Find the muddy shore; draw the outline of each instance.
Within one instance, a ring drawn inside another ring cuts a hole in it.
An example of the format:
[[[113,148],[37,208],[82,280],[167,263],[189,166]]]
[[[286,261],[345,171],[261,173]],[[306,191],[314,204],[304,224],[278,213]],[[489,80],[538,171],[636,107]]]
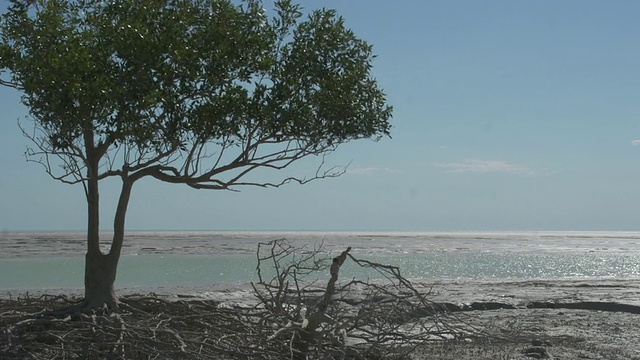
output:
[[[453,305],[466,310],[461,312],[463,320],[476,327],[484,329],[488,335],[486,341],[436,344],[423,347],[416,358],[455,359],[612,359],[640,359],[640,282],[636,280],[573,280],[494,282],[455,282],[434,284],[432,295],[434,301]]]
[[[415,359],[611,359],[640,359],[640,280],[592,279],[574,280],[496,281],[446,281],[417,285],[422,292],[427,293],[430,300],[448,309],[457,320],[481,331],[485,336],[472,341],[437,342],[419,347],[411,356]],[[255,300],[249,287],[221,287],[208,289],[156,289],[153,294],[168,300],[190,300],[205,299],[218,301],[226,306],[246,306]],[[142,293],[149,289],[122,289],[121,295],[130,297],[134,293]],[[1,298],[16,297],[16,293],[4,292]],[[38,296],[46,291],[32,291],[30,296]]]

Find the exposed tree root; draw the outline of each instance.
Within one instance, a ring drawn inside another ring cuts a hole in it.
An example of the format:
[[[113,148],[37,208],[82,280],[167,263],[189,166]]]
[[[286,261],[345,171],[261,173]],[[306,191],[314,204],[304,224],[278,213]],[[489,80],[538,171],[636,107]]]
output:
[[[253,329],[252,320],[245,311],[219,308],[217,302],[209,301],[172,302],[156,297],[134,297],[123,299],[127,306],[118,313],[88,315],[80,312],[73,320],[71,316],[61,318],[40,312],[28,313],[31,307],[53,307],[67,305],[65,300],[37,299],[2,300],[0,304],[3,314],[0,326],[3,330],[0,346],[0,359],[41,358],[50,359],[59,358],[76,359],[95,358],[149,359],[153,358],[178,359],[257,358],[261,352],[269,356],[269,349],[260,349],[251,345],[251,338],[257,335]],[[277,358],[273,352],[271,358]]]

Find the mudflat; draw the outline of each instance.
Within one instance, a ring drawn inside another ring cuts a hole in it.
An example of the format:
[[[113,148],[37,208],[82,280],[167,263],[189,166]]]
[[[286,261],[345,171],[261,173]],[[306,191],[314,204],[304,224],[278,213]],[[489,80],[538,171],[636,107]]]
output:
[[[460,321],[481,330],[486,336],[473,341],[436,342],[423,346],[414,353],[414,359],[595,359],[640,359],[640,282],[636,280],[594,280],[582,279],[578,280],[546,280],[506,282],[453,282],[434,284],[431,299],[437,302],[447,302],[466,310],[458,312]]]
[[[467,329],[470,335],[458,339],[436,340],[418,346],[408,355],[413,359],[634,359],[640,358],[640,280],[602,279],[575,279],[571,280],[486,281],[444,281],[414,284],[435,305],[447,310],[447,324],[460,329]],[[175,289],[159,289],[151,295],[136,295],[134,289],[123,289],[120,294],[139,305],[152,304],[146,311],[152,313],[158,310],[169,312],[168,304],[177,304],[197,314],[199,305],[210,304],[211,308],[202,307],[203,311],[213,308],[225,310],[227,314],[235,308],[249,307],[257,300],[249,287],[221,288],[211,289],[191,289],[196,291],[177,293]],[[7,331],[12,325],[8,319],[21,313],[21,321],[38,311],[38,301],[16,301],[15,294],[10,301],[6,293],[0,303],[3,336],[0,342],[0,358],[20,358],[28,353],[14,353],[7,341]],[[153,316],[154,315],[113,319],[114,324],[121,324],[128,329],[143,329],[142,323]],[[198,339],[188,339],[190,333],[200,337],[202,333],[185,331],[180,333],[185,345],[197,344]],[[31,328],[29,336],[38,339],[37,332],[49,330],[36,326]],[[33,292],[30,299],[41,294]],[[214,356],[208,357],[204,353],[202,358],[219,358]],[[183,316],[179,309],[176,316]],[[169,341],[165,346],[172,347]],[[288,354],[281,355],[284,360]]]

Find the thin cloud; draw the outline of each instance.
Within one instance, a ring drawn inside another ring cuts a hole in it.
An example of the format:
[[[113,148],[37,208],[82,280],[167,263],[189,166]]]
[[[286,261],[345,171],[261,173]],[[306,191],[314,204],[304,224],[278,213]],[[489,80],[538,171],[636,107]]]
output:
[[[377,167],[365,167],[363,168],[359,168],[349,169],[348,172],[353,174],[362,175],[371,175],[379,173],[393,174],[402,173],[402,171],[393,169],[388,167],[383,168]]]
[[[634,140],[630,142],[632,143],[631,144],[634,146],[640,146],[640,140]]]
[[[529,168],[503,161],[470,160],[462,162],[444,163],[435,164],[435,166],[446,169],[446,172],[451,173],[472,173],[477,174],[500,173],[527,176],[534,175],[535,171]]]
[[[364,168],[359,168],[349,169],[348,172],[350,173],[362,175],[370,175],[378,171],[379,171],[379,169],[375,167],[366,167]]]

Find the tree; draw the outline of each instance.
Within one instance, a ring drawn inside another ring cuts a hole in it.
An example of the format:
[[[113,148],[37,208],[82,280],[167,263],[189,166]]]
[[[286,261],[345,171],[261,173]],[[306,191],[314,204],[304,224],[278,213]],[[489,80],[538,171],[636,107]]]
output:
[[[126,213],[133,185],[140,179],[151,177],[168,183],[183,184],[198,189],[235,190],[242,186],[278,187],[289,182],[307,183],[312,180],[340,175],[344,170],[324,167],[324,156],[349,140],[369,138],[376,140],[389,134],[392,110],[370,71],[373,58],[371,45],[355,36],[333,9],[316,10],[303,17],[301,8],[288,0],[274,1],[273,15],[269,15],[259,0],[236,2],[225,0],[13,0],[0,21],[0,84],[18,89],[35,125],[35,131],[22,131],[36,145],[27,151],[28,159],[41,163],[49,175],[62,182],[83,185],[88,206],[87,245],[85,273],[85,307],[118,306],[114,283],[124,238]],[[110,251],[104,254],[100,249],[99,183],[108,178],[120,178],[122,188],[115,212]],[[262,169],[279,171],[308,156],[320,159],[318,171],[310,177],[282,176],[279,181],[266,181]]]

